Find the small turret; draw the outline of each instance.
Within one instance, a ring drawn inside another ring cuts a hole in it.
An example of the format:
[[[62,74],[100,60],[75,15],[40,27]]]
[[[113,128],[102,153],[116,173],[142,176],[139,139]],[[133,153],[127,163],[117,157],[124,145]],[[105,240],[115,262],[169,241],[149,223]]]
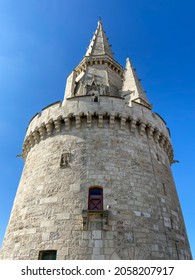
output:
[[[151,109],[151,105],[150,105],[145,93],[143,89],[142,88],[140,81],[138,78],[134,68],[129,58],[127,58],[126,61],[126,67],[124,73],[124,78],[122,90],[123,94],[124,97],[129,100],[143,105]]]

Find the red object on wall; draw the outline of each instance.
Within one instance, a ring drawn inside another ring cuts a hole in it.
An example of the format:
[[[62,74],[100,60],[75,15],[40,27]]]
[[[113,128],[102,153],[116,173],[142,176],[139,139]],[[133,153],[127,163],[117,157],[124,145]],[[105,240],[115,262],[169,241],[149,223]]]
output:
[[[92,210],[96,211],[99,210],[103,210],[103,189],[99,187],[93,187],[89,189],[88,206],[88,210]]]

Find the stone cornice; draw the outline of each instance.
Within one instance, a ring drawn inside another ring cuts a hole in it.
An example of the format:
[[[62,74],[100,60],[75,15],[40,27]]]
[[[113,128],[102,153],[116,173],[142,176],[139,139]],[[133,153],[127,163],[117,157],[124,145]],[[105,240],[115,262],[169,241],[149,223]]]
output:
[[[122,79],[123,75],[123,67],[112,58],[110,56],[106,55],[102,56],[100,55],[98,56],[84,57],[77,67],[76,66],[75,70],[77,73],[78,76],[82,71],[86,71],[86,70],[88,66],[97,65],[104,65],[108,67],[114,71],[119,75],[120,75]]]

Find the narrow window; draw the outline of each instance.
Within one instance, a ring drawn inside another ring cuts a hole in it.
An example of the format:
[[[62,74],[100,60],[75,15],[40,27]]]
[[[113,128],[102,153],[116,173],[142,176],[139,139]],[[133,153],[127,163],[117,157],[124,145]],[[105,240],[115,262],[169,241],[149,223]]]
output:
[[[171,227],[173,230],[174,227],[173,220],[174,219],[170,218]]]
[[[94,98],[94,102],[98,102],[98,97],[96,95]]]
[[[176,252],[178,260],[180,259],[179,252],[178,244],[179,244],[177,240],[175,243]]]
[[[37,259],[42,260],[56,260],[57,251],[55,250],[46,250],[44,251],[40,251],[39,254],[39,258]]]
[[[88,210],[95,210],[95,211],[99,210],[103,210],[103,190],[102,188],[98,188],[94,187],[96,188],[90,188],[89,191],[88,206]]]
[[[163,186],[163,192],[166,197],[167,194],[166,187],[164,183],[162,184]]]
[[[158,153],[156,153],[157,160],[160,161],[160,158]]]

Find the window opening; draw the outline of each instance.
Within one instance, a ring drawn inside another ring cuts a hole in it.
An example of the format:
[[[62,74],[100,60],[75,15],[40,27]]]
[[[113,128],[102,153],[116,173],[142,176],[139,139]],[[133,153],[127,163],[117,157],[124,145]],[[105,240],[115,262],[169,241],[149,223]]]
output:
[[[173,224],[173,220],[174,219],[170,218],[171,228],[173,229],[174,228]]]
[[[57,251],[55,250],[46,250],[44,251],[40,251],[39,254],[39,258],[37,259],[42,260],[56,260]]]
[[[166,187],[164,183],[162,184],[163,186],[163,190],[165,197],[167,194]]]
[[[94,98],[94,102],[98,102],[98,97],[96,95]]]
[[[160,161],[160,158],[158,153],[156,153],[157,160]]]
[[[88,210],[95,210],[95,211],[99,210],[103,210],[103,189],[101,188],[90,188],[89,191],[88,208]]]

